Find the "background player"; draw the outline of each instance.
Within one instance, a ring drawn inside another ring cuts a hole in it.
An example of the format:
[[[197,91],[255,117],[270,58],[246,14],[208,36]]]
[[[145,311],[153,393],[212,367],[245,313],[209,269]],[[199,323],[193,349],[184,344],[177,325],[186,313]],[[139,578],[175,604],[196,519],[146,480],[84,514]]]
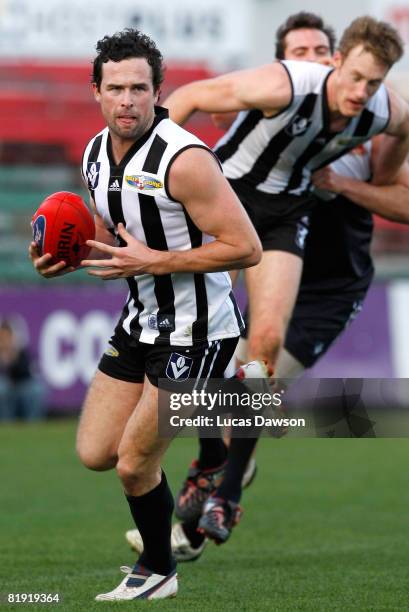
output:
[[[243,110],[226,135],[216,146],[215,151],[222,163],[225,174],[246,208],[259,234],[263,247],[263,261],[246,275],[250,312],[249,358],[266,360],[273,368],[285,337],[286,328],[296,299],[302,268],[302,257],[308,232],[308,217],[312,204],[309,193],[311,174],[384,130],[393,137],[382,148],[375,170],[376,181],[381,184],[393,180],[406,157],[409,147],[409,118],[408,105],[392,92],[388,92],[382,83],[390,67],[402,56],[403,46],[398,33],[387,24],[366,16],[354,21],[344,33],[334,58],[335,70],[312,63],[287,61],[190,84],[174,92],[166,102],[177,122],[184,122],[195,110],[218,112]],[[207,500],[206,513],[213,524],[232,525],[238,512],[237,502],[229,501],[238,496],[241,477],[255,444],[254,438],[240,441],[233,440],[228,453],[238,468],[230,478],[230,468],[226,473],[217,498]],[[201,526],[210,534],[211,528],[203,516]]]
[[[241,325],[241,318],[232,295],[229,276],[223,270],[255,264],[260,260],[260,245],[254,229],[235,195],[224,178],[213,155],[203,143],[170,121],[166,110],[156,106],[162,77],[162,58],[154,43],[136,30],[126,30],[98,42],[93,74],[93,88],[107,127],[90,141],[85,150],[82,169],[95,206],[98,240],[88,242],[107,259],[88,259],[82,265],[95,267],[89,274],[104,279],[127,278],[130,294],[107,351],[102,358],[86,398],[78,431],[77,450],[83,465],[94,470],[116,469],[126,494],[132,516],[142,536],[144,551],[134,567],[115,590],[97,596],[97,600],[121,600],[170,597],[178,592],[175,565],[170,546],[170,534],[173,499],[159,463],[170,441],[158,436],[158,379],[189,380],[204,376],[221,376],[234,351]],[[47,277],[61,273],[65,262],[50,266],[50,254],[40,257],[33,242],[29,253],[38,272]],[[112,234],[119,240],[120,248],[112,245]]]
[[[372,168],[377,166],[379,151],[385,136],[379,136],[374,141],[340,158],[331,168],[326,167],[314,174],[314,179],[321,189],[337,192],[343,191],[346,197],[318,204],[311,215],[310,234],[307,238],[304,267],[300,290],[287,334],[285,348],[281,351],[277,365],[277,376],[285,378],[296,376],[306,367],[312,366],[359,311],[373,275],[373,267],[369,249],[372,232],[371,214],[352,203],[360,204],[393,220],[409,223],[409,175],[406,163],[392,186],[377,186],[366,182],[372,176]],[[308,59],[312,61],[330,62],[335,39],[333,31],[316,15],[302,12],[292,16],[277,30],[276,55],[277,59]],[[172,534],[175,553],[182,560],[197,558],[203,549],[205,539],[196,530],[204,498],[214,487],[211,479],[195,463],[182,492],[185,497],[178,500],[178,510],[190,520],[174,526]],[[231,500],[237,503],[240,497],[240,482],[236,463],[230,456],[228,463],[231,485],[225,489]],[[139,534],[133,529],[127,533],[127,539],[136,549],[140,544]],[[226,127],[237,115],[217,115],[217,123]],[[239,358],[244,362],[247,358],[245,341],[240,340]],[[334,194],[320,192],[322,198],[333,198]],[[180,503],[189,498],[189,504]],[[224,493],[221,486],[217,494]]]

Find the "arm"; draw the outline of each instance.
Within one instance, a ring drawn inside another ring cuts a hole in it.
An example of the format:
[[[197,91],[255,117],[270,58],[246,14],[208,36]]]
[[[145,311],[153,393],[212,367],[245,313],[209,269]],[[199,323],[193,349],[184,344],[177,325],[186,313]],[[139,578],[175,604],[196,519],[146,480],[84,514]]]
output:
[[[193,82],[177,89],[165,100],[164,104],[169,110],[170,116],[177,124],[183,124],[196,111],[202,111],[210,113],[220,113],[244,110],[255,108],[262,110],[267,115],[274,115],[290,103],[292,95],[291,83],[287,71],[280,63],[275,62],[258,68],[233,72],[216,78]]]
[[[96,266],[97,270],[90,270],[90,274],[107,279],[126,277],[143,274],[160,275],[174,273],[214,272],[247,267],[257,264],[261,257],[261,247],[256,233],[248,217],[236,196],[221,172],[215,159],[205,149],[191,148],[181,153],[173,163],[169,176],[169,189],[174,199],[182,203],[193,222],[201,231],[215,237],[214,241],[186,251],[160,251],[151,249],[134,238],[120,224],[117,229],[128,246],[121,248],[105,246],[90,240],[88,244],[113,257],[108,260],[88,260],[81,263],[85,266]]]
[[[211,116],[212,123],[219,129],[227,131],[231,126],[237,117],[238,112],[231,112],[229,113],[212,113]]]
[[[116,241],[114,237],[108,230],[105,225],[101,216],[97,212],[95,203],[91,197],[90,202],[91,208],[94,212],[95,230],[95,241],[103,243],[107,245],[114,246],[116,245]],[[99,258],[104,257],[98,249],[92,248],[88,256],[90,258]]]
[[[399,96],[394,92],[388,89],[391,109],[391,115],[389,123],[385,131],[391,138],[386,138],[373,166],[374,184],[379,185],[385,185],[393,183],[396,178],[400,168],[405,161],[409,153],[409,105]]]
[[[390,220],[402,223],[409,223],[409,163],[405,162],[392,185],[377,185],[337,174],[328,166],[314,173],[313,182],[318,188],[341,194],[348,199],[372,212]],[[385,137],[381,136],[374,139],[372,153],[372,164],[376,161],[378,154],[382,150]]]

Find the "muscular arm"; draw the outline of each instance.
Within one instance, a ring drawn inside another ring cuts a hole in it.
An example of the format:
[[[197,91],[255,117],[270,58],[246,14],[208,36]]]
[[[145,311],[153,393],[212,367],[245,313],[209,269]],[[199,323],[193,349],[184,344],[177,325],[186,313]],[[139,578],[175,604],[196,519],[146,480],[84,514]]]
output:
[[[379,185],[385,185],[394,183],[401,167],[405,161],[409,153],[409,106],[403,99],[394,92],[389,90],[389,94],[391,109],[391,116],[389,124],[385,133],[392,137],[386,139],[373,166],[374,180],[374,184]]]
[[[173,272],[180,271],[196,272],[203,271],[217,271],[244,268],[254,265],[259,261],[261,254],[259,239],[247,215],[237,197],[222,174],[216,162],[206,150],[191,149],[178,156],[170,171],[169,188],[173,197],[182,203],[193,222],[201,231],[214,237],[214,241],[188,252],[166,252],[163,260],[164,270]]]
[[[183,124],[196,111],[202,111],[210,113],[220,113],[244,110],[255,108],[262,110],[267,116],[275,114],[290,103],[292,94],[290,81],[287,70],[278,62],[253,69],[233,72],[216,78],[193,82],[177,89],[165,101],[163,105],[169,109],[170,116],[177,124]]]
[[[343,176],[332,171],[329,166],[313,174],[313,181],[316,186],[342,195],[362,207],[389,220],[409,224],[409,163],[405,162],[398,173],[392,185],[378,185]],[[371,164],[375,166],[389,137],[382,135],[373,140]]]
[[[182,203],[192,221],[202,232],[211,235],[216,239],[195,248],[182,251],[160,251],[149,248],[131,236],[122,226],[118,226],[120,235],[128,245],[122,248],[112,247],[89,241],[88,243],[113,258],[106,260],[88,260],[83,262],[83,266],[96,266],[97,270],[91,270],[90,274],[107,279],[111,279],[144,274],[162,275],[172,273],[212,272],[249,267],[258,263],[261,257],[261,246],[256,233],[248,217],[236,196],[221,172],[216,161],[209,152],[198,148],[190,148],[179,155],[171,166],[169,177],[169,190],[173,198]]]

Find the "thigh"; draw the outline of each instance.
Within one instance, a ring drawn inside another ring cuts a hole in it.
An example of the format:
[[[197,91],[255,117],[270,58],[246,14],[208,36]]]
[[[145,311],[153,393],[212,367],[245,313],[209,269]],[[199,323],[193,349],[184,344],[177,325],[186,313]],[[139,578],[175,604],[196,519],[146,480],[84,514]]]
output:
[[[139,401],[142,394],[143,384],[129,382],[113,378],[98,370],[90,386],[83,408],[78,429],[77,438],[78,451],[83,462],[90,467],[96,469],[102,469],[114,466],[117,460],[118,446],[125,429],[127,422]]]

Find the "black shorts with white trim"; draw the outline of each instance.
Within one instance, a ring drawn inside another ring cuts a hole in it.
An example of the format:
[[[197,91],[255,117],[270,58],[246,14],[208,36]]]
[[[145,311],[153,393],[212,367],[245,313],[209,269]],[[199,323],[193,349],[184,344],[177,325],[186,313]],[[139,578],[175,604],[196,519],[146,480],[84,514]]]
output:
[[[263,192],[247,185],[239,179],[230,179],[229,182],[249,216],[258,234],[264,251],[271,250],[278,250],[288,252],[303,258],[306,238],[309,230],[309,213],[316,202],[310,194],[299,196],[288,194],[271,194]]]
[[[159,379],[168,380],[173,389],[175,383],[195,384],[198,379],[205,381],[212,378],[222,378],[225,370],[234,352],[238,341],[238,337],[210,341],[190,346],[166,346],[143,343],[133,339],[122,328],[117,327],[109,342],[109,346],[99,362],[98,369],[110,377],[128,382],[142,383],[146,374],[151,384],[157,387]]]

